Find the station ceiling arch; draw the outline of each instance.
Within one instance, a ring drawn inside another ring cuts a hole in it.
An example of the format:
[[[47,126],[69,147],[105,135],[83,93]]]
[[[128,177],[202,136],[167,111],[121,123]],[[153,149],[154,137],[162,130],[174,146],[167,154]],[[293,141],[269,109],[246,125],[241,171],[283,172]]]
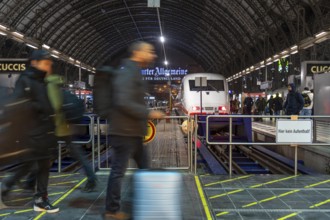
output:
[[[167,39],[166,46],[181,50],[199,62],[204,69],[211,72],[218,72],[227,76],[289,46],[330,26],[330,5],[328,0],[161,0],[160,15],[164,33]],[[26,36],[36,39],[92,66],[98,66],[136,40],[146,40],[156,43],[160,34],[156,8],[147,8],[147,0],[24,0],[2,0],[0,4],[0,21],[14,30],[20,31]]]

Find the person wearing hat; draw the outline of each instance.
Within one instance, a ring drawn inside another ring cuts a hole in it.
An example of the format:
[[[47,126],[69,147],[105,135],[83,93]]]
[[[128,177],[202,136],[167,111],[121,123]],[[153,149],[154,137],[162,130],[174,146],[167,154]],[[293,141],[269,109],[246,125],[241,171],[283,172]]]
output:
[[[51,163],[50,158],[56,154],[56,149],[57,143],[55,134],[54,111],[48,96],[47,88],[47,84],[45,80],[47,73],[51,73],[53,62],[50,53],[44,50],[35,50],[30,57],[30,65],[25,72],[22,73],[16,83],[14,91],[14,98],[29,98],[32,102],[32,106],[34,113],[34,123],[30,125],[30,130],[28,134],[28,140],[26,140],[29,148],[33,148],[34,152],[35,152],[33,157],[28,159],[26,163],[19,167],[15,173],[4,181],[2,192],[3,195],[7,194],[13,186],[16,183],[32,169],[36,166],[36,184],[37,182],[36,192],[34,198],[34,210],[39,212],[44,211],[48,213],[54,213],[59,211],[59,208],[52,205],[48,199],[48,190],[49,171]]]

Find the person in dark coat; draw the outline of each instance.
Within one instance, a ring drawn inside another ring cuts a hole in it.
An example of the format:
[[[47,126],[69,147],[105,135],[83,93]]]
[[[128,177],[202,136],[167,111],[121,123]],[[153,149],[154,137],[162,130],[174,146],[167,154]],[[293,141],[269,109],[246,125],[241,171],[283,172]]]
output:
[[[273,103],[274,115],[280,115],[280,113],[283,108],[283,100],[279,95],[279,93],[276,93],[276,97],[274,99]]]
[[[55,207],[49,202],[47,189],[48,185],[50,164],[50,159],[56,150],[57,143],[55,136],[54,111],[48,98],[47,85],[45,81],[45,77],[47,73],[52,71],[52,63],[51,56],[47,51],[41,50],[35,50],[30,57],[31,65],[25,72],[23,72],[17,81],[13,95],[17,98],[30,98],[32,101],[32,108],[34,112],[34,123],[30,125],[30,131],[28,134],[28,146],[36,150],[34,157],[20,167],[18,171],[4,181],[2,192],[3,194],[7,194],[14,184],[27,174],[33,167],[37,166],[36,177],[37,187],[37,191],[34,197],[34,211],[45,211],[48,213],[54,213],[59,211],[59,208]]]
[[[286,115],[299,115],[300,111],[303,109],[304,105],[304,100],[302,95],[298,92],[296,90],[295,84],[292,83],[288,85],[288,89],[289,93],[288,94],[285,102],[283,107],[284,107]]]
[[[129,158],[132,156],[136,161],[138,168],[145,169],[149,167],[148,160],[143,144],[143,138],[146,133],[148,118],[159,118],[163,117],[163,113],[158,111],[148,111],[144,101],[146,89],[145,81],[142,80],[141,73],[141,68],[145,68],[154,61],[156,57],[153,46],[144,42],[137,42],[130,46],[129,51],[131,57],[123,62],[120,69],[116,73],[114,85],[114,105],[108,118],[110,127],[109,128],[111,147],[112,145],[112,169],[109,177],[106,198],[106,207],[105,218],[118,219],[129,219],[129,216],[120,210],[121,190],[122,181],[127,167]]]
[[[252,97],[248,96],[245,98],[243,105],[244,103],[244,114],[249,115],[253,114],[252,113],[252,108],[254,103]]]
[[[258,98],[255,103],[256,109],[256,114],[260,115],[264,115],[264,112],[267,104],[265,99],[263,99],[265,98],[261,96],[259,97]],[[262,121],[262,118],[256,118],[256,120],[258,120]]]
[[[267,102],[268,107],[270,115],[272,116],[274,112],[274,99],[272,95],[271,95],[268,101]],[[274,118],[270,118],[271,122],[273,119]]]

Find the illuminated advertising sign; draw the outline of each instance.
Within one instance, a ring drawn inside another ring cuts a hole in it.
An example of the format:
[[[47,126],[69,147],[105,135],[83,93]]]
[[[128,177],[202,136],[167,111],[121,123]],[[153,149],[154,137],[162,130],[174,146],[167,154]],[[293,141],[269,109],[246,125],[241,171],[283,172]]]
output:
[[[141,74],[142,74],[144,80],[151,81],[161,81],[176,80],[180,80],[185,76],[188,74],[188,70],[179,68],[177,69],[169,69],[157,67],[156,67],[152,69],[145,69],[141,70]]]
[[[314,63],[316,64],[307,64],[307,75],[320,74],[318,73],[330,72],[330,63],[328,64],[320,64]]]
[[[0,74],[6,74],[17,73],[21,73],[26,70],[28,64],[28,60],[26,59],[0,59]]]

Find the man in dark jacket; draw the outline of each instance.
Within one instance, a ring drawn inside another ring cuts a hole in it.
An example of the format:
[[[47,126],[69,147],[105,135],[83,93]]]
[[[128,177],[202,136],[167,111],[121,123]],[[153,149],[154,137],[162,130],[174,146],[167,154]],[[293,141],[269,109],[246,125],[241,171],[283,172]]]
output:
[[[112,169],[109,177],[108,184],[106,202],[106,211],[105,216],[114,219],[129,219],[128,215],[120,211],[121,185],[127,166],[129,158],[132,156],[136,161],[138,168],[148,168],[148,159],[144,150],[143,143],[143,137],[146,133],[148,118],[161,118],[163,113],[156,111],[148,111],[144,101],[146,85],[141,76],[141,68],[145,68],[153,62],[156,57],[153,46],[144,42],[136,42],[128,49],[131,55],[130,59],[124,61],[116,74],[114,85],[114,106],[109,117],[109,122],[110,126],[109,130],[113,153],[112,154]]]
[[[54,213],[59,211],[59,208],[52,206],[48,199],[48,194],[47,190],[49,177],[50,161],[51,154],[56,150],[56,139],[54,133],[55,128],[54,121],[54,112],[49,100],[47,92],[47,85],[44,80],[47,72],[51,72],[53,63],[50,55],[47,51],[37,50],[32,53],[31,59],[31,65],[19,78],[16,84],[13,96],[19,98],[27,97],[31,99],[34,113],[34,123],[30,125],[30,131],[28,135],[28,146],[33,148],[35,152],[34,157],[22,166],[19,169],[16,173],[5,181],[4,186],[3,193],[7,193],[14,184],[24,176],[37,164],[37,171],[36,175],[37,181],[37,193],[35,194],[34,209],[36,211],[45,211],[49,213]]]
[[[249,115],[253,114],[252,113],[252,108],[254,103],[252,97],[248,96],[245,98],[243,105],[244,103],[244,114]]]
[[[280,115],[281,110],[283,109],[283,100],[279,95],[279,93],[276,93],[276,97],[275,97],[273,102],[274,110],[274,115]]]
[[[284,104],[284,108],[286,112],[286,115],[299,115],[300,111],[303,109],[304,105],[304,100],[301,94],[298,92],[296,90],[295,84],[292,83],[288,85],[288,89],[289,93],[288,94],[286,100]]]

